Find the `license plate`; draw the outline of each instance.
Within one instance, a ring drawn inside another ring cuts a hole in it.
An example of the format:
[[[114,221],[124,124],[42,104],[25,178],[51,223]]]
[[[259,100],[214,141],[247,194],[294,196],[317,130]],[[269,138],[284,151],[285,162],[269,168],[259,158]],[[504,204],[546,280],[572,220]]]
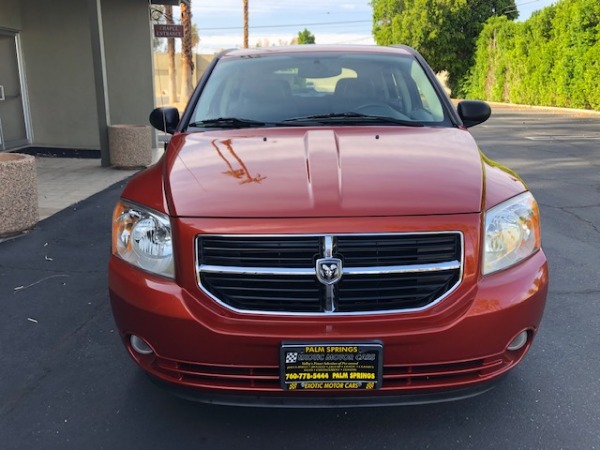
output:
[[[381,388],[383,344],[377,343],[283,343],[281,347],[281,385],[284,390],[371,390]]]

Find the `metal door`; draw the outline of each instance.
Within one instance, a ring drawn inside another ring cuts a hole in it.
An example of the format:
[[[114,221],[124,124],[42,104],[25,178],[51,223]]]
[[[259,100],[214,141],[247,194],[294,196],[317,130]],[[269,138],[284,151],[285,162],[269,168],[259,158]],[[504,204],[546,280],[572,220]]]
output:
[[[24,84],[22,75],[18,36],[14,33],[0,31],[0,147],[0,151],[30,144],[30,135],[25,113],[27,106],[26,98],[23,93]]]

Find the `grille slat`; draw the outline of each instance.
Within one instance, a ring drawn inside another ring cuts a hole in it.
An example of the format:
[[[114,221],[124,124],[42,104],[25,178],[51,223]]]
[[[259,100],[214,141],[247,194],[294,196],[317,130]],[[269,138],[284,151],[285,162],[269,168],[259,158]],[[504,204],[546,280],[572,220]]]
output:
[[[286,276],[260,275],[240,275],[209,273],[202,273],[201,278],[202,284],[210,293],[226,302],[230,306],[239,309],[273,311],[319,312],[322,308],[321,287],[314,277]]]
[[[342,236],[337,239],[336,246],[336,252],[342,255],[346,267],[376,266],[395,265],[422,264],[460,260],[460,236],[456,234],[448,234],[444,236],[432,235],[411,235],[395,236],[383,235],[375,237],[371,236]]]
[[[341,259],[343,267],[349,270],[333,288],[333,304],[336,313],[372,313],[421,309],[437,301],[458,285],[462,271],[462,249],[462,235],[456,231],[443,233],[360,235],[347,235],[333,236],[333,257]],[[327,303],[325,286],[319,282],[314,274],[307,275],[306,271],[311,269],[315,272],[316,260],[324,257],[324,236],[220,236],[200,235],[197,239],[198,265],[200,286],[219,302],[234,309],[270,313],[324,313]],[[254,269],[258,270],[254,273],[242,273],[242,269]],[[389,267],[406,269],[389,271]],[[224,269],[214,270],[214,265]]]
[[[304,267],[310,267],[314,262],[315,257],[319,252],[320,242],[318,237],[298,237],[273,240],[266,239],[261,236],[237,238],[228,238],[208,236],[204,236],[200,239],[199,252],[201,261],[207,265],[223,265],[245,267],[287,267],[291,268]]]
[[[458,271],[446,271],[433,274],[397,274],[393,276],[387,276],[384,280],[376,276],[346,277],[339,284],[337,292],[338,296],[337,307],[339,312],[366,311],[374,311],[390,309],[412,309],[426,306],[444,293],[458,281]]]

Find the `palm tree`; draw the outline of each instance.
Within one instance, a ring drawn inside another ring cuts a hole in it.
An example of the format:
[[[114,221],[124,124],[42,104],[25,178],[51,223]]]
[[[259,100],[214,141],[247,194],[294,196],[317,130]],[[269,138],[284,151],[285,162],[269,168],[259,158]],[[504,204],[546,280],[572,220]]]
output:
[[[248,0],[243,0],[243,4],[244,24],[243,47],[248,49],[248,40],[249,36],[248,23]]]
[[[185,102],[189,99],[193,91],[193,82],[192,77],[194,69],[194,65],[192,57],[193,35],[191,5],[191,0],[185,0],[181,2],[181,21],[184,28],[184,35],[182,41],[182,81],[180,102]]]

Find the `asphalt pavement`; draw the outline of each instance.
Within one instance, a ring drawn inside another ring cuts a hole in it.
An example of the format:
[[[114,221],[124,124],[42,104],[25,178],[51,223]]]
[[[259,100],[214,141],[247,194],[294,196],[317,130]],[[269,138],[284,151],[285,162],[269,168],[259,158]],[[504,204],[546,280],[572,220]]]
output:
[[[207,449],[465,449],[600,449],[600,276],[600,118],[498,108],[488,122],[472,129],[486,155],[515,169],[529,185],[541,205],[543,244],[551,266],[550,293],[540,333],[525,360],[495,389],[477,398],[443,404],[403,407],[315,410],[276,410],[202,405],[175,398],[152,385],[130,360],[120,342],[112,319],[107,291],[107,266],[110,249],[110,225],[112,209],[123,187],[121,182],[43,221],[28,235],[0,243],[0,449],[143,449],[182,448]]]

